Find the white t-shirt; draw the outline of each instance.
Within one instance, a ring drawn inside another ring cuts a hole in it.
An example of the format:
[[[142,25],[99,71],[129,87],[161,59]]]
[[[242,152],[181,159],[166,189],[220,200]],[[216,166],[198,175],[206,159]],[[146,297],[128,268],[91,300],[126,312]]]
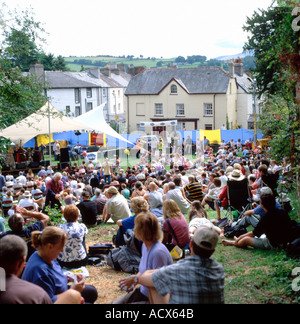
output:
[[[111,215],[112,220],[116,223],[118,220],[127,218],[131,216],[131,213],[129,208],[128,203],[124,196],[119,194],[115,194],[112,198],[107,200],[106,207],[106,212]]]

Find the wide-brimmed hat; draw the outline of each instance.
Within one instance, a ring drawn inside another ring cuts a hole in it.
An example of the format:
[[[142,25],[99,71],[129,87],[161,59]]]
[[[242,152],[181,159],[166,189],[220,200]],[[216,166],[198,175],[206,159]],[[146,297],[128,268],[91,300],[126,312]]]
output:
[[[23,195],[23,197],[28,198],[30,198],[32,196],[30,192],[31,191],[25,191]]]
[[[239,181],[243,180],[245,177],[241,172],[240,170],[236,169],[234,169],[228,176],[228,177],[230,180]]]

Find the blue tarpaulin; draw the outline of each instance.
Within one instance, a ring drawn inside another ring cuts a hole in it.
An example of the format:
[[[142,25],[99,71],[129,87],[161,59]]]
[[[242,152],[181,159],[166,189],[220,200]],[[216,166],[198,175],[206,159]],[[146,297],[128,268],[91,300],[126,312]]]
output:
[[[242,129],[238,129],[236,130],[220,130],[221,134],[221,139],[226,143],[233,139],[236,143],[238,139],[241,139],[242,143],[245,143],[245,141],[251,139],[253,142],[254,136],[254,130]],[[83,133],[77,137],[74,131],[66,132],[53,134],[53,140],[64,140],[68,141],[71,145],[75,145],[79,144],[85,146],[89,146],[89,133]],[[119,140],[112,136],[106,135],[106,147],[118,147],[123,148],[132,147],[134,146],[124,141]],[[195,145],[197,139],[200,135],[199,130],[189,131],[179,131],[180,137],[180,144],[183,138],[187,139],[189,135]],[[136,143],[140,135],[146,135],[141,133],[141,134],[136,133],[134,134],[119,134],[124,138],[132,143]],[[30,147],[34,147],[35,138],[24,144],[24,148]],[[257,139],[263,138],[262,134],[258,132]]]

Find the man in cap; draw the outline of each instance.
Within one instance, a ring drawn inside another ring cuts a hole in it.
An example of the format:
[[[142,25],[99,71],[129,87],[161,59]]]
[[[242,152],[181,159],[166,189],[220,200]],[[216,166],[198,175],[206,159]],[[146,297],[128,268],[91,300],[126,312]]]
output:
[[[218,241],[219,235],[212,226],[202,225],[195,232],[190,244],[191,256],[185,258],[172,265],[164,267],[158,270],[147,271],[142,276],[137,276],[135,282],[148,287],[150,302],[155,303],[186,304],[219,304],[224,303],[224,286],[225,272],[222,266],[209,257],[215,252]]]
[[[256,249],[270,250],[276,248],[284,248],[298,236],[293,230],[294,224],[285,210],[277,207],[275,197],[272,191],[262,191],[260,198],[260,206],[264,209],[265,213],[256,226],[253,231],[249,232],[238,237],[235,237],[233,241],[222,239],[222,245],[227,246],[234,246],[240,248],[253,247]],[[261,235],[265,234],[265,236]]]

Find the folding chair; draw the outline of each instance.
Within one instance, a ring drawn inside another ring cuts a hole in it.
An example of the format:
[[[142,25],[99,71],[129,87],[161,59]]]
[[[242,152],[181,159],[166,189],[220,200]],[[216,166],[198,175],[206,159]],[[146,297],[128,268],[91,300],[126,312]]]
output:
[[[227,184],[227,188],[228,206],[221,210],[225,217],[232,220],[236,221],[242,216],[244,212],[252,208],[252,200],[251,193],[249,187],[248,179],[246,178],[240,181],[228,180]],[[237,215],[234,218],[234,213]]]

